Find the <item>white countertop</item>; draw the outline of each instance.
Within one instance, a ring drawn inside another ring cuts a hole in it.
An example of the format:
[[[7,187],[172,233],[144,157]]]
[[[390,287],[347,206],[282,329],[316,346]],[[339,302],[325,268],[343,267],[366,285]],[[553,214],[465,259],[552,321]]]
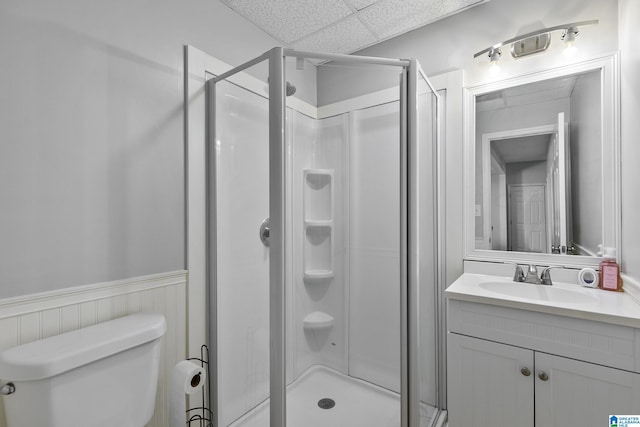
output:
[[[480,274],[465,273],[446,289],[445,298],[520,309],[577,318],[640,328],[640,306],[627,292],[614,292],[583,287],[578,285],[565,283],[555,283],[550,286],[513,282],[511,278]],[[487,283],[498,283],[493,291]]]

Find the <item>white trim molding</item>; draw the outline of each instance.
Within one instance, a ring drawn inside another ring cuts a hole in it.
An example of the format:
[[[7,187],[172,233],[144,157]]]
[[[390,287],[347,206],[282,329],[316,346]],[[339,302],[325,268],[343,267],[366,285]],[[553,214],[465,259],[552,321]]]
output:
[[[73,287],[10,298],[0,299],[0,319],[45,310],[107,298],[111,298],[136,292],[140,292],[157,288],[168,286],[182,285],[186,284],[187,270],[181,270],[172,272],[156,274],[101,283]]]

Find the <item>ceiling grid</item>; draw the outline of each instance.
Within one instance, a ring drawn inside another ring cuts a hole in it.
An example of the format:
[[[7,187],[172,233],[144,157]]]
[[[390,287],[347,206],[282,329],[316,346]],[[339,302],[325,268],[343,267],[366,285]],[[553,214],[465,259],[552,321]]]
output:
[[[483,3],[489,0],[220,0],[233,10],[279,41],[283,46],[303,50],[338,53],[351,53],[462,11],[470,7]]]

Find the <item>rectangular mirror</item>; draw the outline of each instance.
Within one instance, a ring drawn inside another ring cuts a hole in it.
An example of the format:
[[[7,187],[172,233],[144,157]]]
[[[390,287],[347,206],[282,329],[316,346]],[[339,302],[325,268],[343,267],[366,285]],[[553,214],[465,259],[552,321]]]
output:
[[[465,89],[465,177],[466,258],[471,259],[509,260],[578,266],[597,264],[600,245],[619,247],[619,170],[617,57],[609,56],[587,62]]]

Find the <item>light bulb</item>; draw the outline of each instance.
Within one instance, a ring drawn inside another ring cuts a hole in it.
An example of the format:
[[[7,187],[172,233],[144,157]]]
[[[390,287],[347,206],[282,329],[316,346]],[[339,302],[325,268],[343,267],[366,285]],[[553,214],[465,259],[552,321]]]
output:
[[[501,56],[501,52],[500,48],[491,48],[488,55],[490,63],[490,64],[495,65],[497,64]]]
[[[579,33],[579,31],[577,27],[571,27],[565,30],[564,30],[562,35],[561,40],[563,40],[566,46],[569,47],[573,46],[575,42],[575,40]]]

